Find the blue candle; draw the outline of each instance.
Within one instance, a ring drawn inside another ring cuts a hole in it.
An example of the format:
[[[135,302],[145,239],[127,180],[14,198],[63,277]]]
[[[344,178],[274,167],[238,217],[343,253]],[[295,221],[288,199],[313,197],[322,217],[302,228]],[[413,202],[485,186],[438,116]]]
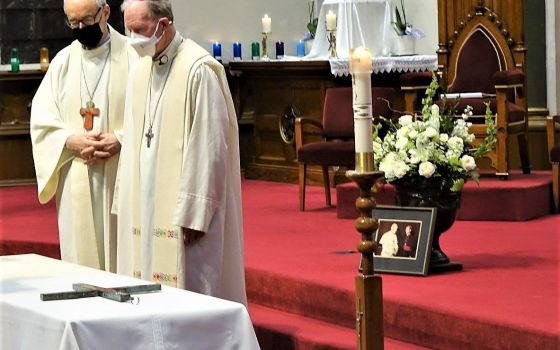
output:
[[[222,58],[221,51],[221,45],[219,42],[215,42],[213,45],[213,57],[217,60],[221,62]]]
[[[284,57],[284,44],[282,41],[278,41],[276,44],[276,58],[279,59],[283,59]]]
[[[296,45],[296,55],[297,57],[301,57],[305,56],[305,45],[303,41],[301,40],[299,40]]]
[[[237,42],[236,41],[233,45],[233,54],[234,60],[241,60],[242,58],[242,56],[241,43]]]

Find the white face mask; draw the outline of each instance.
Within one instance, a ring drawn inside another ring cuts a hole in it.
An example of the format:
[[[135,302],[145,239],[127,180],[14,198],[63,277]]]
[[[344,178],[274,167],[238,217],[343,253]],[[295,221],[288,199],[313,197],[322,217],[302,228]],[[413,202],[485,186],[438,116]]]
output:
[[[156,51],[156,46],[163,36],[163,32],[159,38],[156,37],[156,33],[158,29],[160,22],[158,22],[155,30],[151,37],[147,37],[134,32],[130,32],[130,36],[128,39],[131,46],[136,50],[140,57],[148,56],[153,57]]]

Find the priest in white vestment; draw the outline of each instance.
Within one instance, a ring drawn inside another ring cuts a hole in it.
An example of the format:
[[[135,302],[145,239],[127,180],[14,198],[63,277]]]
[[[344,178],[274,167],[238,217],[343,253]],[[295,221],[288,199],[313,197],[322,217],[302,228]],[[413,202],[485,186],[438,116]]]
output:
[[[114,210],[119,216],[118,247],[118,272],[246,304],[244,269],[240,169],[237,121],[223,66],[193,41],[183,38],[174,28],[170,1],[144,1],[128,0],[123,4],[125,24],[130,32],[130,43],[142,57],[130,75],[125,110],[125,123]]]
[[[129,61],[127,39],[106,24],[111,10],[104,0],[64,0],[64,10],[67,17],[66,23],[72,30],[77,39],[55,56],[32,102],[30,127],[38,189],[39,201],[44,204],[56,196],[61,255],[62,260],[114,272],[116,271],[116,218],[111,211],[122,133],[125,92]]]

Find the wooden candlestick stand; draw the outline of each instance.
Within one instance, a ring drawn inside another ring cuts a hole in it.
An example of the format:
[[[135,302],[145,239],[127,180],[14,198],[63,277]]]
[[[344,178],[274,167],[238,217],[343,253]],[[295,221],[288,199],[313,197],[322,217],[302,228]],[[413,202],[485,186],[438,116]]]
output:
[[[360,212],[360,216],[355,222],[355,229],[362,234],[361,240],[358,244],[358,250],[361,254],[361,274],[355,277],[356,299],[356,325],[358,350],[384,349],[383,314],[382,291],[382,277],[374,275],[374,260],[373,255],[377,244],[373,238],[373,233],[378,229],[378,222],[373,216],[373,211],[377,205],[371,191],[375,183],[384,176],[384,172],[376,171],[357,172],[353,171],[347,171],[346,176],[357,184],[360,190],[360,196],[356,201],[356,207]]]

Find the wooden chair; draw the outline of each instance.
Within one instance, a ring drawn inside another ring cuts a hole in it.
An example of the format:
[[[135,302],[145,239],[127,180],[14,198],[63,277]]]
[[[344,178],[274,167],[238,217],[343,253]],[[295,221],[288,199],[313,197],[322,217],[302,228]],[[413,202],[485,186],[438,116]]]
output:
[[[553,202],[554,209],[555,213],[560,211],[559,187],[560,181],[560,140],[557,136],[557,131],[560,126],[560,115],[547,117],[547,141],[549,158],[552,166]]]
[[[473,106],[472,131],[480,143],[486,136],[486,128],[484,124],[485,102],[490,101],[492,111],[496,113],[497,143],[493,151],[488,154],[491,165],[499,176],[507,178],[509,169],[508,156],[508,141],[511,136],[517,136],[520,158],[523,172],[529,175],[530,169],[527,136],[528,115],[527,110],[525,64],[525,55],[526,49],[523,42],[523,2],[515,0],[503,0],[499,2],[463,0],[438,0],[439,39],[438,60],[438,72],[441,88],[448,93],[464,93],[479,92],[493,96],[481,98],[462,98],[457,108],[460,114],[467,105]],[[417,109],[415,94],[417,89],[425,89],[430,77],[422,73],[404,74],[400,81],[405,95],[405,110],[410,111]]]
[[[348,87],[327,89],[324,102],[322,123],[312,119],[304,118],[296,118],[295,131],[295,137],[297,156],[299,164],[299,207],[300,211],[305,211],[305,195],[308,165],[316,165],[322,167],[323,180],[325,192],[326,205],[331,206],[330,186],[328,166],[336,166],[352,168],[355,164],[354,129],[352,98],[352,89]],[[386,88],[372,87],[373,115],[391,117],[391,110],[389,104],[393,103],[395,93],[392,88]],[[307,124],[320,130],[322,134],[323,141],[305,143],[303,129]]]

